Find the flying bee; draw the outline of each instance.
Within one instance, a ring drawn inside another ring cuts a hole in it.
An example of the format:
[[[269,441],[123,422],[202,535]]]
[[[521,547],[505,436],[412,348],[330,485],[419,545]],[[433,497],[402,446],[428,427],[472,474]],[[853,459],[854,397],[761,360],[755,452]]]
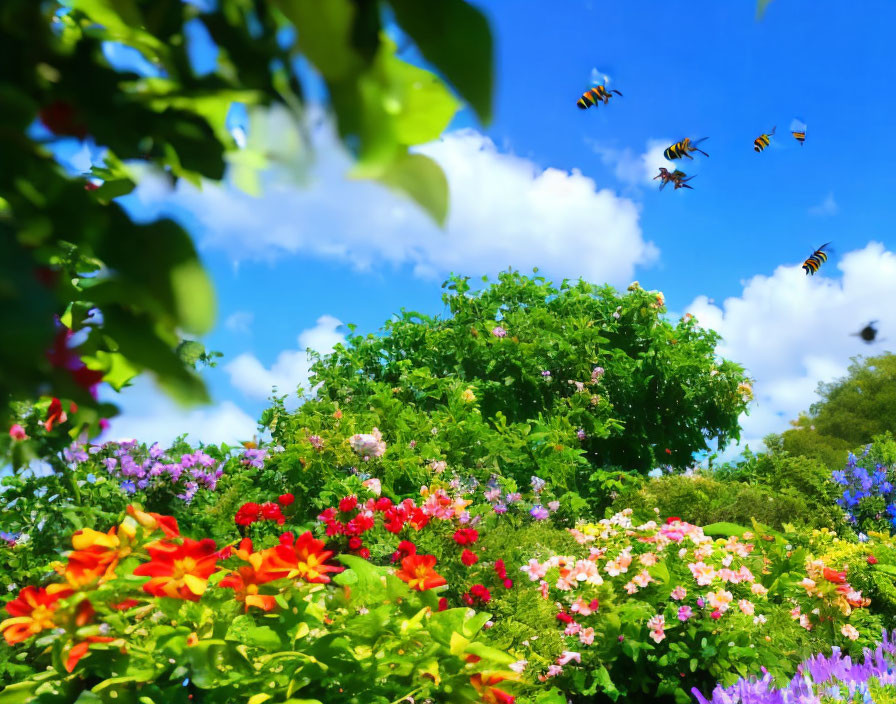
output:
[[[828,253],[822,251],[831,243],[829,242],[821,246],[816,250],[804,262],[801,268],[806,271],[806,275],[813,275],[818,271],[820,267],[828,258]]]
[[[661,182],[659,190],[663,190],[669,183],[674,183],[674,189],[685,188],[692,189],[692,187],[686,183],[695,177],[693,176],[686,178],[686,174],[679,170],[671,172],[664,167],[659,167],[659,173],[653,180],[661,179]]]
[[[706,140],[708,138],[703,138],[693,141],[689,138],[685,138],[667,148],[664,152],[664,156],[668,161],[685,157],[692,159],[691,152],[698,152],[708,157],[708,154],[695,146]]]
[[[802,147],[806,138],[806,133],[807,125],[798,118],[795,118],[791,123],[791,127],[790,128],[793,136],[799,143]]]
[[[614,94],[623,97],[620,91],[607,88],[610,80],[608,75],[600,73],[596,68],[592,70],[591,81],[591,87],[584,92],[577,102],[577,106],[581,109],[585,110],[601,102],[606,105]]]
[[[877,321],[870,321],[863,329],[856,333],[852,333],[851,335],[860,337],[867,344],[873,343],[877,335],[878,331],[874,326]]]
[[[776,127],[774,127],[769,133],[763,134],[758,137],[754,140],[754,150],[758,153],[762,151],[769,146],[771,137],[775,135]]]

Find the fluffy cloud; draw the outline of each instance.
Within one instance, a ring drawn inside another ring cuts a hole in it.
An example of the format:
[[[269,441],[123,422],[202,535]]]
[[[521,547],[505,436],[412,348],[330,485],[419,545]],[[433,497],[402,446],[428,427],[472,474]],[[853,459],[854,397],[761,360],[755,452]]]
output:
[[[249,258],[273,260],[291,252],[344,261],[357,270],[377,269],[386,264],[412,266],[417,276],[438,277],[448,272],[489,273],[512,266],[526,271],[537,265],[552,276],[584,276],[596,281],[628,284],[636,266],[652,263],[658,250],[642,236],[637,205],[574,170],[543,169],[528,160],[500,151],[489,138],[473,130],[460,130],[419,149],[442,164],[450,185],[450,217],[445,230],[438,229],[415,204],[375,183],[347,179],[350,160],[333,135],[330,125],[324,120],[313,129],[317,160],[308,183],[300,185],[286,175],[286,168],[274,167],[264,175],[263,195],[254,198],[230,186],[204,185],[201,191],[182,181],[174,194],[160,193],[159,184],[144,181],[136,195],[145,210],[183,215],[195,225],[202,245],[224,249],[236,260]]]
[[[669,168],[670,164],[663,156],[663,152],[674,141],[667,139],[651,139],[646,143],[644,152],[637,154],[628,148],[620,149],[609,147],[596,140],[587,139],[586,142],[605,164],[613,167],[616,179],[621,183],[633,186],[643,186],[652,182],[660,167]]]
[[[111,420],[111,426],[102,439],[118,440],[136,438],[142,441],[168,443],[186,432],[190,442],[219,443],[223,442],[234,443],[251,438],[257,431],[257,422],[231,401],[219,402],[212,406],[184,409],[177,405],[156,388],[148,378],[142,377],[120,395],[114,395],[108,399],[121,406],[122,414]]]
[[[317,321],[315,326],[301,332],[298,338],[298,349],[281,351],[271,368],[266,368],[258,358],[248,353],[241,354],[224,367],[230,378],[232,385],[239,389],[250,398],[261,399],[267,398],[275,387],[279,393],[293,393],[299,385],[307,389],[310,365],[307,349],[323,354],[331,352],[336,344],[345,340],[341,321],[329,315],[322,315]],[[298,399],[292,399],[293,404]]]
[[[798,265],[778,267],[771,276],[756,276],[745,283],[742,294],[718,305],[701,295],[687,309],[705,326],[716,330],[724,337],[718,353],[744,365],[755,380],[756,400],[749,415],[742,419],[744,441],[756,448],[765,434],[787,430],[790,420],[816,400],[817,383],[830,381],[845,374],[851,357],[861,354],[877,354],[884,350],[880,345],[868,346],[853,334],[871,320],[878,320],[884,338],[896,335],[896,311],[891,302],[894,281],[896,277],[896,254],[873,241],[862,249],[848,252],[836,263],[829,261],[827,272],[808,278]],[[842,273],[841,279],[831,278],[833,263]]]
[[[839,207],[834,198],[833,193],[829,193],[826,197],[820,204],[810,207],[808,211],[810,215],[822,217],[834,215],[839,212]]]

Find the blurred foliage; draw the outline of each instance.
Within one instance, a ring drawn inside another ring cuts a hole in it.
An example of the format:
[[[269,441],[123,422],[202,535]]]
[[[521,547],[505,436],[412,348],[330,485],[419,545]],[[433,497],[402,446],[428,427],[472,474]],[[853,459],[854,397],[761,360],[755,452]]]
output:
[[[263,168],[270,154],[243,149],[228,128],[228,114],[235,102],[257,109],[284,108],[302,127],[308,105],[304,80],[321,78],[340,136],[356,158],[355,176],[376,179],[411,196],[441,222],[448,207],[447,183],[438,165],[408,148],[437,138],[460,106],[445,81],[485,120],[489,119],[492,76],[490,28],[482,13],[462,0],[443,0],[436,9],[405,0],[271,0],[221,0],[213,4],[163,0],[9,0],[0,6],[0,112],[0,164],[0,328],[15,332],[15,343],[0,348],[0,415],[10,418],[7,400],[54,396],[77,403],[80,413],[65,408],[72,437],[115,411],[98,407],[91,393],[100,379],[120,390],[137,372],[150,371],[165,390],[183,403],[207,400],[204,385],[191,368],[204,353],[194,348],[177,352],[180,334],[202,335],[214,324],[216,298],[188,233],[170,220],[134,223],[115,199],[134,190],[138,161],[166,174],[170,182],[223,179],[229,161],[239,166],[241,182],[251,182],[244,172]],[[60,144],[102,153],[103,163],[86,174],[67,173],[57,159]],[[191,58],[193,35],[206,34],[217,61],[211,71],[199,71]],[[418,50],[443,77],[399,59],[388,31]],[[120,70],[106,58],[113,52],[137,55],[146,69],[138,73]],[[47,357],[56,339],[59,355]],[[77,335],[59,342],[66,330]]]
[[[529,455],[544,476],[561,482],[562,471],[550,465],[558,453],[567,465],[584,462],[588,482],[595,468],[618,467],[645,472],[660,465],[684,467],[715,438],[722,447],[739,436],[738,416],[746,409],[751,390],[740,365],[715,357],[718,336],[686,317],[674,324],[664,319],[663,294],[645,291],[635,282],[623,296],[610,287],[565,280],[556,286],[540,276],[506,272],[479,292],[472,291],[467,278],[454,276],[444,284],[447,315],[432,317],[405,309],[377,335],[355,335],[313,365],[311,383],[318,386],[318,403],[338,404],[339,409],[376,414],[376,424],[390,443],[401,439],[406,424],[426,426],[425,418],[445,407],[448,388],[471,388],[483,423],[518,447],[516,454]],[[289,427],[310,426],[318,405],[306,404],[296,414]],[[480,438],[472,434],[466,444],[451,443],[452,451],[468,451]],[[491,457],[486,463],[505,469],[501,457]],[[519,471],[510,463],[507,471]]]
[[[818,389],[820,399],[794,422],[794,428],[767,440],[767,445],[794,454],[819,459],[832,469],[840,469],[844,464],[848,451],[870,442],[874,436],[889,432],[896,433],[896,355],[890,353],[874,357],[853,359],[846,376],[830,383],[820,383]]]

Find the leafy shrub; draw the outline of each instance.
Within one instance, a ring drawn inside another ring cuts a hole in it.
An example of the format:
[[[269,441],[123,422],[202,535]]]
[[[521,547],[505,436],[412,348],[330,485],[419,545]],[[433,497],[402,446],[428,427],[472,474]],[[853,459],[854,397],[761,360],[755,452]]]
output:
[[[565,281],[556,287],[540,277],[527,278],[510,271],[482,291],[472,292],[467,278],[452,277],[443,298],[450,314],[442,319],[404,311],[398,319],[387,323],[382,335],[354,336],[313,367],[312,383],[318,385],[319,404],[306,404],[284,423],[283,414],[275,411],[264,418],[277,439],[287,448],[305,426],[316,434],[321,421],[337,403],[340,410],[372,414],[368,425],[379,427],[391,447],[400,447],[433,428],[445,433],[469,387],[488,433],[476,433],[470,411],[460,414],[452,451],[473,451],[470,464],[499,465],[502,473],[517,479],[535,473],[572,484],[578,479],[571,469],[584,460],[585,469],[615,466],[646,472],[661,462],[683,466],[714,437],[723,445],[738,436],[737,418],[752,393],[739,365],[715,358],[716,334],[698,327],[690,316],[673,325],[660,316],[665,311],[662,294],[646,292],[634,283],[622,297],[611,288]],[[387,451],[383,461],[401,459]],[[591,471],[577,477],[584,483]]]
[[[836,507],[828,504],[823,512],[818,511],[796,487],[773,488],[764,485],[717,479],[711,474],[694,473],[689,475],[667,475],[651,479],[638,489],[624,493],[613,503],[617,510],[624,506],[632,507],[638,515],[646,517],[653,515],[654,509],[659,509],[660,517],[675,516],[698,525],[726,522],[747,525],[755,518],[758,522],[779,529],[786,523],[792,522],[809,527],[833,526],[835,522],[831,514]]]

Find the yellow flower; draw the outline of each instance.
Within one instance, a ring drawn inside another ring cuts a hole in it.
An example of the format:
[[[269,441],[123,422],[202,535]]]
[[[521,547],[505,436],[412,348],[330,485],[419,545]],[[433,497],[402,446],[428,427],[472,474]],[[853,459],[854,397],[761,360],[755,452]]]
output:
[[[463,391],[461,395],[462,400],[468,403],[473,403],[476,399],[474,392],[471,387],[470,389],[469,387]]]

